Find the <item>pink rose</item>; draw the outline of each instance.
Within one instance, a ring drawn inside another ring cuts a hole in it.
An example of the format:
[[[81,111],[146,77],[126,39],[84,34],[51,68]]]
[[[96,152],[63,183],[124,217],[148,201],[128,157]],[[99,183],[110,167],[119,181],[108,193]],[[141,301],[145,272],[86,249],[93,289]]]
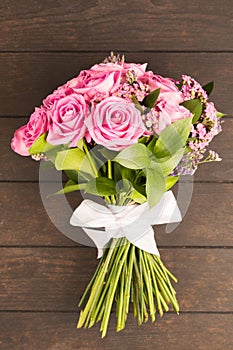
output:
[[[156,133],[160,134],[162,130],[171,124],[180,119],[191,117],[192,115],[190,111],[184,107],[179,105],[180,104],[173,105],[162,101],[156,105],[156,110],[158,111],[158,115],[157,120],[158,118],[158,124],[157,128]]]
[[[32,114],[30,118],[28,123],[17,130],[16,131],[12,140],[11,144],[11,148],[17,153],[24,156],[28,156],[29,154],[29,149],[37,138],[41,135],[48,130],[48,117],[46,111],[44,107],[39,107],[41,108],[35,108],[35,110]]]
[[[104,72],[108,71],[111,72],[120,71],[123,76],[125,75],[127,71],[134,71],[137,77],[144,75],[147,65],[147,63],[142,64],[128,63],[117,63],[119,64],[113,63],[106,63],[108,64],[100,63],[102,64],[97,64],[92,67],[91,70],[98,72]]]
[[[86,132],[86,127],[84,123],[84,120],[88,112],[88,107],[83,96],[74,93],[54,101],[54,103],[49,113],[52,122],[49,128],[47,139],[48,143],[55,145],[62,144],[66,144],[71,141],[70,147],[75,147],[79,139],[83,138]]]
[[[111,91],[119,86],[121,73],[119,69],[111,70],[104,68],[107,65],[103,65],[102,69],[97,69],[93,68],[89,70],[85,70],[81,71],[78,77],[74,78],[66,83],[66,87],[71,88],[76,92],[80,94],[85,94],[86,99],[88,102],[98,93],[106,94],[108,95]],[[95,66],[101,66],[100,64]]]
[[[150,86],[151,91],[155,90],[159,88],[161,89],[159,97],[159,100],[161,100],[169,102],[169,104],[178,104],[182,102],[183,100],[181,94],[178,89],[173,80],[169,78],[165,78],[159,75],[155,75],[153,72],[149,71],[139,78],[139,79],[142,83],[147,84]]]
[[[113,63],[108,63],[106,64],[103,63],[94,65],[91,69],[81,71],[78,77],[74,78],[66,83],[65,87],[73,89],[76,93],[84,94],[87,101],[89,102],[97,95],[107,97],[120,86],[121,80],[125,75],[128,70],[134,71],[138,77],[142,76],[145,72],[146,66],[148,64],[140,64],[128,63],[130,64],[122,63],[117,64]]]
[[[155,132],[160,134],[162,130],[171,124],[180,119],[191,117],[192,115],[189,110],[179,104],[183,101],[182,95],[172,79],[163,77],[159,75],[155,75],[153,72],[149,71],[139,78],[139,81],[150,86],[150,90],[152,91],[159,88],[161,89],[158,99],[154,108],[155,113],[157,113],[157,126]]]
[[[98,144],[100,144],[111,150],[119,151],[137,142],[139,137],[141,137],[145,132],[145,128],[141,118],[141,113],[135,108],[134,104],[118,97],[113,96],[107,98],[95,106],[90,115],[85,122],[87,126],[90,137]]]
[[[48,109],[51,109],[56,101],[60,99],[73,93],[73,91],[71,88],[65,87],[64,85],[59,87],[54,91],[54,92],[46,97],[43,101],[44,106]]]

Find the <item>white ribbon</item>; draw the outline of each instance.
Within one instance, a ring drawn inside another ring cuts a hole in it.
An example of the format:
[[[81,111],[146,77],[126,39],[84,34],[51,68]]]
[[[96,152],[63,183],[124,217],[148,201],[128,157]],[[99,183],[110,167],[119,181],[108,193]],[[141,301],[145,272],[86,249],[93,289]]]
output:
[[[147,202],[140,205],[118,206],[110,205],[107,207],[90,200],[84,200],[74,211],[70,220],[70,225],[82,227],[85,232],[94,242],[98,250],[98,259],[102,256],[104,246],[108,243],[111,238],[118,238],[125,237],[133,244],[137,247],[149,253],[159,255],[159,252],[155,241],[153,229],[151,225],[155,225],[179,222],[182,220],[181,214],[172,191],[167,191],[163,196],[158,204],[150,209]],[[104,231],[96,229],[102,227],[106,229]]]

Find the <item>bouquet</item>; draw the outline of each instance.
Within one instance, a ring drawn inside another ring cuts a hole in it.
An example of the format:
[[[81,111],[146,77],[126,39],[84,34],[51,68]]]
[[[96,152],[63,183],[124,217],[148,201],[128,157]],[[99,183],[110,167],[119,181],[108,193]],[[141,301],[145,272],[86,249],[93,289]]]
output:
[[[96,198],[102,198],[102,203],[86,198],[75,210],[70,220],[71,225],[81,227],[96,245],[100,262],[80,301],[80,306],[84,305],[79,318],[78,327],[91,327],[99,321],[103,338],[106,334],[111,312],[115,307],[117,320],[117,331],[123,330],[128,314],[131,309],[140,326],[150,318],[154,323],[157,313],[161,316],[172,307],[176,313],[180,313],[173,282],[177,282],[176,278],[161,261],[151,225],[156,225],[181,221],[181,214],[171,189],[181,176],[193,175],[200,164],[221,160],[218,154],[210,149],[206,155],[210,141],[221,131],[221,118],[223,114],[217,111],[213,103],[208,100],[213,87],[213,81],[203,86],[189,76],[183,74],[179,81],[163,77],[147,70],[147,64],[126,63],[123,56],[111,54],[103,62],[83,71],[44,99],[43,104],[33,112],[28,123],[15,132],[11,145],[12,149],[21,155],[48,162],[59,171],[64,171],[67,178],[66,184],[57,194],[82,190]]]

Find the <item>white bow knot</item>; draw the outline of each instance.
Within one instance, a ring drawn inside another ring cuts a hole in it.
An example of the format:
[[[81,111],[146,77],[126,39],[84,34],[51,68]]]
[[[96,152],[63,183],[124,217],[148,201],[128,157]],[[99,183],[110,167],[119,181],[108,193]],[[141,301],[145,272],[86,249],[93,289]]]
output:
[[[107,207],[90,200],[84,200],[75,210],[70,220],[70,225],[82,227],[85,232],[94,242],[98,250],[98,259],[102,256],[104,248],[111,238],[118,238],[125,237],[133,244],[137,247],[149,253],[159,255],[159,252],[155,240],[152,225],[164,224],[178,222],[182,220],[181,214],[172,191],[167,191],[163,196],[158,204],[154,207],[150,209],[147,202],[140,205],[118,206],[110,205]],[[104,227],[104,231],[97,229]]]

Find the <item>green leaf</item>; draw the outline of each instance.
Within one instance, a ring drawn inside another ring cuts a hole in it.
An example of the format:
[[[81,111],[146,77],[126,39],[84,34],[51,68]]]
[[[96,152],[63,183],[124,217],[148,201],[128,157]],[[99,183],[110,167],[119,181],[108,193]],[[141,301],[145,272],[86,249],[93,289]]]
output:
[[[219,118],[223,118],[221,117],[225,116],[227,115],[218,111],[217,112],[217,117]]]
[[[185,146],[191,130],[192,121],[192,117],[189,118],[181,119],[170,125],[162,131],[159,138],[156,143],[154,150],[154,154],[158,162],[160,158],[171,157],[176,154],[179,150]]]
[[[53,145],[49,144],[46,140],[47,136],[47,132],[45,132],[37,139],[35,141],[31,147],[30,147],[29,151],[30,155],[38,154],[42,153],[46,153],[54,149],[60,149],[63,147],[60,145]]]
[[[143,144],[137,143],[121,151],[113,160],[114,161],[122,165],[127,168],[132,169],[140,169],[147,168],[150,164],[150,153],[147,149],[147,147]]]
[[[159,158],[157,159],[162,169],[164,176],[171,174],[172,170],[178,165],[184,154],[185,150],[185,148],[181,148],[173,155],[169,157],[161,158]],[[154,163],[155,162],[151,163],[154,164]]]
[[[135,189],[133,189],[129,197],[132,200],[137,203],[142,204],[146,202],[147,200],[146,196],[145,196],[140,193]]]
[[[64,171],[67,177],[75,184],[82,182],[85,182],[91,180],[93,176],[91,176],[88,174],[83,172],[79,172],[74,170],[66,170]]]
[[[127,179],[133,181],[135,177],[135,171],[131,169],[129,169],[123,166],[122,165],[120,169],[121,175],[121,176],[123,179]]]
[[[137,192],[138,192],[144,196],[146,196],[146,186],[144,185],[139,185],[135,183],[133,183],[133,186]]]
[[[81,150],[77,148],[73,148],[71,149],[65,150],[57,153],[56,159],[55,162],[55,166],[57,170],[72,170],[81,171],[89,174],[94,177],[95,175],[90,164],[88,159],[85,153]]]
[[[121,172],[122,166],[120,164],[116,163],[113,163],[112,161],[113,173],[113,177],[116,182],[120,181],[122,178]]]
[[[149,136],[143,136],[138,139],[138,143],[146,144],[148,142],[149,138]]]
[[[208,96],[210,95],[213,90],[214,86],[214,81],[212,81],[208,83],[203,86],[203,88],[206,92]]]
[[[106,177],[101,177],[99,178],[95,178],[88,182],[85,188],[85,192],[91,194],[101,196],[107,196],[114,195],[117,193],[116,189],[116,185],[114,181]]]
[[[79,175],[78,171],[72,170],[65,170],[65,173],[67,177],[75,183],[78,183],[79,181]]]
[[[160,165],[155,163],[155,165],[151,168],[146,169],[146,190],[147,198],[149,205],[150,208],[154,207],[160,200],[162,196],[165,192],[166,191],[165,180],[163,172],[160,166]]]
[[[66,183],[64,187],[67,187],[72,185],[76,185],[77,183],[77,182],[71,179],[69,179]]]
[[[54,195],[65,194],[80,190],[85,189],[86,185],[85,183],[81,184],[77,184],[69,185],[66,184],[64,188],[60,190],[53,194]]]
[[[154,106],[159,96],[161,88],[157,89],[153,91],[146,96],[145,97],[141,103],[141,104],[150,109],[152,109]]]
[[[155,145],[158,139],[159,138],[155,136],[154,135],[148,144],[147,145],[147,149],[148,147],[149,151],[153,153],[154,151]]]
[[[202,114],[203,108],[201,101],[198,99],[191,99],[193,100],[188,100],[181,103],[181,105],[188,109],[193,115],[193,119],[192,122],[193,124],[197,122]]]
[[[100,147],[99,152],[105,159],[110,160],[114,159],[119,152],[118,152],[111,150],[108,149],[104,147],[102,148],[101,149]]]
[[[83,150],[84,143],[84,139],[80,139],[77,144],[77,148],[80,148],[78,149]]]
[[[179,176],[167,176],[165,180],[166,182],[166,191],[167,191],[175,185],[179,179]]]

